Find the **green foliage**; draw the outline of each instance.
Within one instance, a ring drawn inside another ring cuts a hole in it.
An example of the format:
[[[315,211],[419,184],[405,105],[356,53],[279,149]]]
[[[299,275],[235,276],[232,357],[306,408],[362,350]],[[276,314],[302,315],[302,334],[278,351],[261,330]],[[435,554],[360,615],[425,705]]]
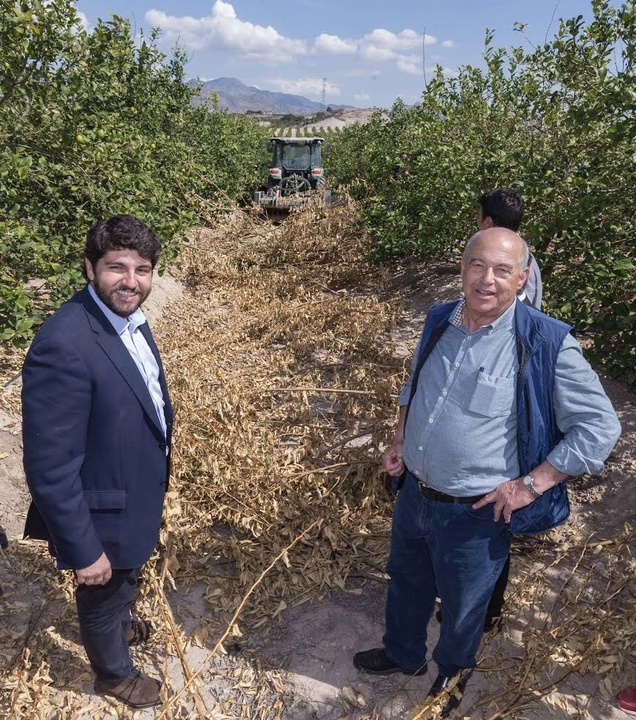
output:
[[[427,87],[419,105],[409,108],[399,103],[390,110],[388,120],[378,115],[366,126],[347,129],[333,139],[333,151],[329,159],[330,178],[360,199],[380,257],[411,254],[426,257],[452,257],[476,228],[477,198],[483,191],[499,186],[518,187],[527,203],[523,232],[533,247],[544,277],[548,311],[594,333],[592,351],[608,372],[623,376],[636,388],[636,196],[633,191],[636,183],[636,4],[631,0],[613,8],[607,0],[592,0],[593,19],[587,26],[580,17],[561,21],[555,37],[529,52],[519,47],[497,50],[492,33],[486,33],[485,68],[463,67],[455,78],[444,77],[440,67]]]
[[[0,276],[0,328],[0,341],[8,341],[19,345],[27,342],[30,338],[35,324],[42,319],[41,313],[36,309],[31,295],[20,284],[16,283],[15,279],[8,270]]]
[[[164,257],[167,261],[176,254],[178,232],[196,220],[198,198],[220,202],[243,197],[255,182],[257,144],[262,132],[253,122],[190,103],[195,90],[187,84],[184,72],[185,56],[178,51],[167,57],[156,48],[156,32],[135,40],[128,22],[116,16],[87,33],[81,26],[72,0],[49,2],[42,0],[0,0],[0,230],[1,234],[0,338],[18,343],[27,342],[34,327],[82,281],[78,266],[85,232],[94,221],[120,212],[140,216],[164,238]],[[24,287],[33,278],[44,287],[37,293]]]
[[[330,133],[328,139],[333,145],[332,150],[326,159],[325,166],[330,183],[347,192],[358,200],[382,201],[391,164],[389,154],[394,145],[391,139],[391,132],[388,128],[389,124],[383,119],[382,113],[378,111],[371,117],[366,125],[356,124],[347,128],[337,135]],[[375,222],[372,227],[377,230]]]

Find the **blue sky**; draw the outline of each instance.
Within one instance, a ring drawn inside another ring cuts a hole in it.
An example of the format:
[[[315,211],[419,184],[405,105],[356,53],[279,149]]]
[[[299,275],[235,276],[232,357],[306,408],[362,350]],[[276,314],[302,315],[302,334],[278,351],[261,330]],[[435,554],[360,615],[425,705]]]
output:
[[[424,64],[429,78],[436,63],[451,75],[462,65],[481,65],[486,27],[495,31],[495,46],[521,45],[528,48],[554,35],[558,28],[558,19],[592,15],[589,0],[385,0],[79,0],[76,4],[89,28],[95,25],[97,18],[108,19],[112,13],[130,19],[135,29],[162,28],[161,48],[166,51],[177,43],[188,52],[187,74],[207,80],[219,77],[232,77],[265,90],[288,92],[320,101],[324,95],[327,104],[345,104],[360,107],[390,107],[399,96],[408,104],[418,101],[424,85]],[[524,35],[514,31],[515,20],[527,24]]]

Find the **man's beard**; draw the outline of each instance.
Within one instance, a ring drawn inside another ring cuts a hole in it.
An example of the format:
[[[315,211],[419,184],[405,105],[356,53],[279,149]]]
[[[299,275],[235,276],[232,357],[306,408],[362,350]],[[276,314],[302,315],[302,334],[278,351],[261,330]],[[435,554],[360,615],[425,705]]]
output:
[[[122,286],[106,291],[99,283],[96,276],[92,283],[95,292],[99,298],[112,312],[121,317],[127,318],[135,312],[147,298],[150,293],[150,289],[144,292],[136,290],[136,302],[131,304],[118,300],[117,296],[117,292],[122,290]]]

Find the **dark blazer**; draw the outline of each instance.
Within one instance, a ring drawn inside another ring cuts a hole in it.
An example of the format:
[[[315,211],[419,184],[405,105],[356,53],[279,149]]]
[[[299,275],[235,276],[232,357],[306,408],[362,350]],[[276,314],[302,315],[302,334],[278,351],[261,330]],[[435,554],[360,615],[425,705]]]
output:
[[[141,329],[159,364],[167,428],[167,445],[149,392],[138,368],[112,326],[85,287],[44,323],[31,345],[24,364],[22,394],[24,462],[26,477],[33,501],[27,517],[25,536],[47,540],[61,567],[80,569],[91,565],[104,551],[115,569],[139,567],[150,557],[158,539],[164,496],[168,481],[169,459],[165,448],[170,446],[173,417],[161,361],[147,323]]]

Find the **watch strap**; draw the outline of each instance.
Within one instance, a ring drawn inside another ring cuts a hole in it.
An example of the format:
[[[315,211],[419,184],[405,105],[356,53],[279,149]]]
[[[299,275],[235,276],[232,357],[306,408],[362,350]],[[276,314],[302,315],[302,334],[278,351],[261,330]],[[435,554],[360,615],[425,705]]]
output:
[[[543,494],[537,490],[534,484],[534,479],[531,474],[528,474],[523,477],[522,482],[524,486],[536,500]]]

